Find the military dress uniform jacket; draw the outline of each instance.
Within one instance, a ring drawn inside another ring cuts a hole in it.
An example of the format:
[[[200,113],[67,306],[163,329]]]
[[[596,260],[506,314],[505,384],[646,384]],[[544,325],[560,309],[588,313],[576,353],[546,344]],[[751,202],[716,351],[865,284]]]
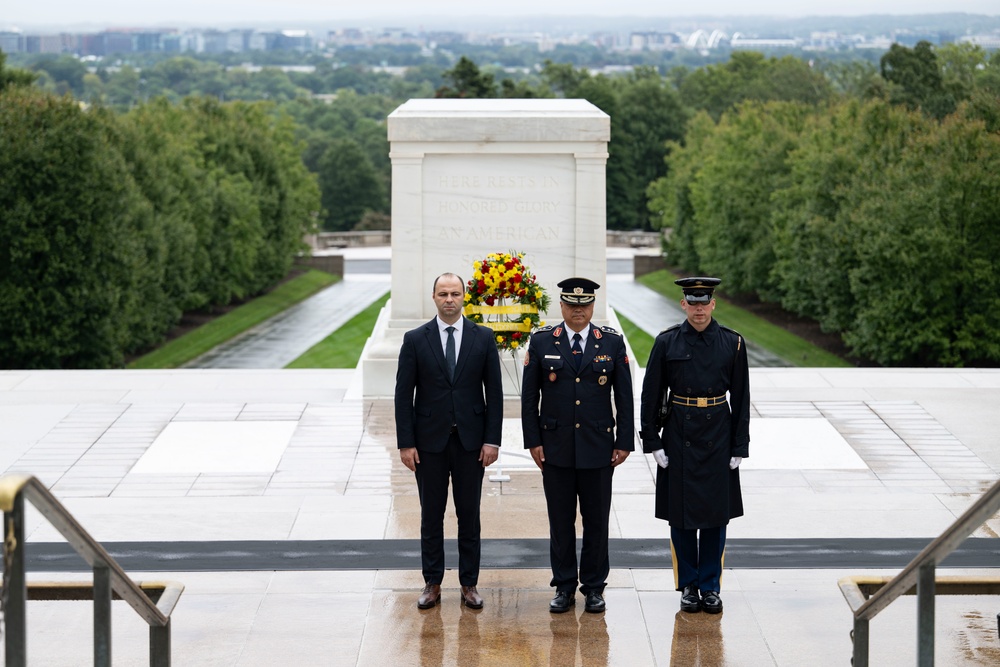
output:
[[[522,428],[525,448],[543,445],[546,464],[569,468],[599,468],[610,466],[613,450],[634,451],[633,392],[625,345],[622,335],[610,327],[597,327],[591,324],[578,372],[574,370],[570,338],[565,325],[544,327],[532,335],[526,356],[522,381]],[[612,390],[616,410],[612,410]]]
[[[667,469],[657,468],[655,515],[677,528],[694,529],[718,527],[743,514],[739,469],[729,470],[730,457],[748,457],[750,400],[748,364],[745,342],[737,332],[721,326],[713,319],[705,330],[699,333],[685,321],[660,333],[655,340],[646,370],[641,396],[640,432],[645,453],[664,449],[670,461]],[[728,398],[713,406],[698,407],[692,399],[724,397],[728,391]],[[668,390],[671,397],[685,397],[667,403],[669,411],[660,424],[660,410]]]

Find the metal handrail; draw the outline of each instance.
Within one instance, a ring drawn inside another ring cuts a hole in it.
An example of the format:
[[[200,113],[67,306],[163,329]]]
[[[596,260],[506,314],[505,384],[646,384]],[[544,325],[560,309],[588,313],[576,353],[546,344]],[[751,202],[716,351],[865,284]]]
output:
[[[858,581],[850,578],[842,579],[839,586],[853,612],[854,620],[853,638],[854,642],[853,667],[868,667],[869,621],[902,595],[908,594],[916,586],[918,601],[918,664],[922,666],[934,665],[934,615],[935,567],[957,548],[974,531],[1000,510],[1000,480],[989,489],[983,494],[950,526],[926,547],[898,574],[869,597],[858,585]]]
[[[7,585],[3,591],[6,601],[4,621],[7,666],[26,664],[25,604],[27,597],[24,555],[24,499],[28,500],[51,524],[94,570],[93,598],[95,605],[95,665],[110,665],[110,603],[113,594],[128,603],[150,627],[150,664],[158,667],[170,665],[170,617],[184,586],[175,582],[145,585],[145,589],[131,580],[118,564],[38,479],[32,476],[11,475],[0,478],[0,506],[4,513],[4,534],[13,552],[6,560],[4,578]],[[160,591],[157,600],[153,601],[146,591]]]

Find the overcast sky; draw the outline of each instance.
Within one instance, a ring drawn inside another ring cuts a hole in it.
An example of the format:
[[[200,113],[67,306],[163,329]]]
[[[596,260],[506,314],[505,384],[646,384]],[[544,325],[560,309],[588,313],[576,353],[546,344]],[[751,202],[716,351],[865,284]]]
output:
[[[0,5],[0,27],[43,25],[95,24],[104,26],[193,25],[237,25],[263,21],[284,23],[291,28],[298,21],[365,24],[367,19],[378,26],[413,25],[403,18],[441,16],[453,19],[460,16],[487,16],[508,17],[536,15],[681,17],[696,15],[768,15],[798,17],[810,15],[914,14],[964,12],[997,16],[1000,12],[999,0],[838,0],[824,5],[790,0],[709,0],[705,2],[672,2],[665,0],[507,0],[450,2],[442,0],[134,0],[130,3],[119,0],[1,0]]]

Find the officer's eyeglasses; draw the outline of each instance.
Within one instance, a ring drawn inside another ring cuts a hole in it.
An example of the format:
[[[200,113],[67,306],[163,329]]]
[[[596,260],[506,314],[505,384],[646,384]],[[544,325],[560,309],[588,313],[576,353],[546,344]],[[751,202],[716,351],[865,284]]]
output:
[[[691,307],[707,307],[710,305],[710,301],[708,302],[695,302],[687,301],[688,306]]]

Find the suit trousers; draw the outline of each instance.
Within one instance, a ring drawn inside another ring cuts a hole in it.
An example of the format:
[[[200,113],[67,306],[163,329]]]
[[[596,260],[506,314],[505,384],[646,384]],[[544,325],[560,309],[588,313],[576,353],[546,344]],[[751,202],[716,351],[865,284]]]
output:
[[[689,585],[695,585],[702,591],[720,591],[724,557],[726,534],[726,526],[713,528],[695,529],[670,528],[670,542],[675,578],[675,586],[678,591]]]
[[[550,585],[560,591],[575,593],[578,581],[582,593],[603,592],[610,569],[608,530],[611,504],[613,470],[611,466],[592,469],[568,468],[545,464],[542,473],[550,530],[550,559],[553,576]],[[577,499],[583,526],[582,548],[580,555],[579,578],[577,577],[576,532]]]
[[[445,569],[444,536],[444,521],[450,477],[458,525],[459,580],[462,586],[475,586],[478,582],[481,550],[480,539],[480,506],[484,469],[479,459],[480,450],[468,451],[464,449],[457,434],[452,433],[444,451],[437,454],[418,450],[420,460],[415,473],[421,507],[421,555],[423,576],[426,584],[441,584]]]

